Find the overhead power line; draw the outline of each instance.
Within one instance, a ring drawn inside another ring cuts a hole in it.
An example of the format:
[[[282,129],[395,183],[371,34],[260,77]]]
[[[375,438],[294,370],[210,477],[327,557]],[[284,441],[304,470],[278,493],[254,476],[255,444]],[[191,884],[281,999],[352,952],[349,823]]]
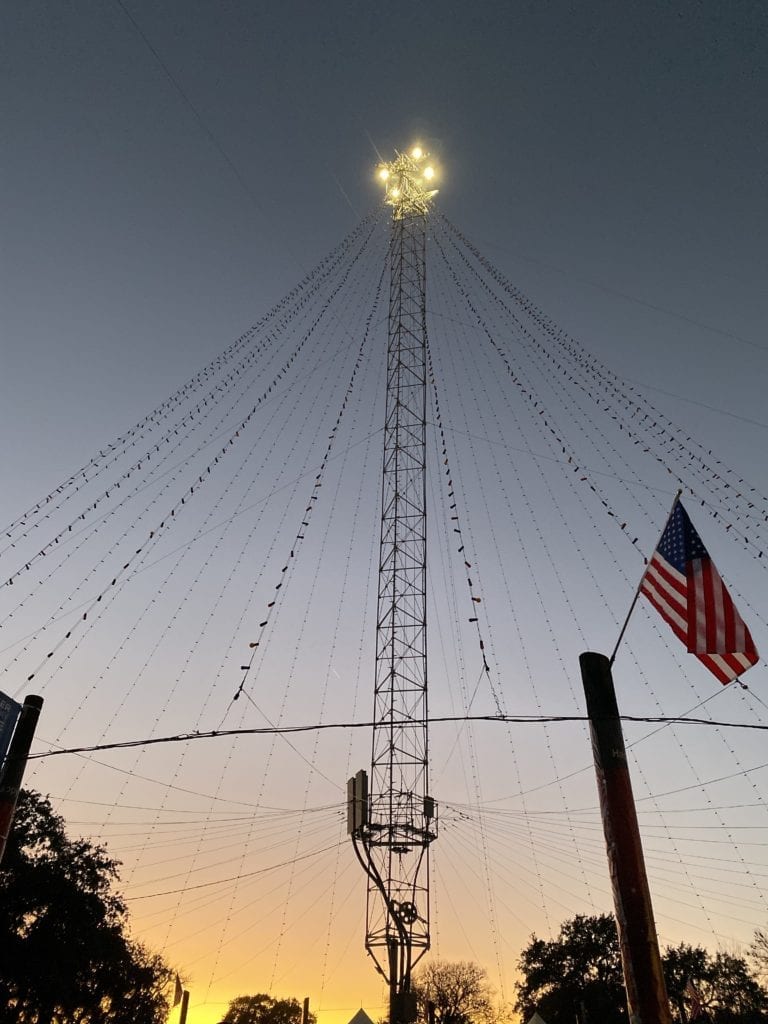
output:
[[[68,754],[79,754],[198,740],[250,735],[280,735],[335,730],[370,729],[373,725],[372,721],[305,724],[301,725],[271,726],[218,730],[185,732],[163,737],[151,737],[117,742],[89,745],[32,753],[28,759],[39,759]],[[587,715],[500,715],[437,716],[429,719],[430,724],[482,722],[528,725],[562,723],[583,723],[591,721]],[[733,722],[678,716],[647,716],[619,715],[621,721],[634,723],[695,725],[709,727],[768,731],[768,724]]]

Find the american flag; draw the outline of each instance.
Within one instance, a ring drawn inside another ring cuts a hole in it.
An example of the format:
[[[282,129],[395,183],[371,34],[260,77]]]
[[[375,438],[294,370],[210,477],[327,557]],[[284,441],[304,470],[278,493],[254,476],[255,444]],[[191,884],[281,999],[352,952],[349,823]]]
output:
[[[648,564],[640,589],[688,648],[724,685],[757,663],[759,657],[749,631],[739,614],[713,562],[678,498],[675,503],[657,548]]]

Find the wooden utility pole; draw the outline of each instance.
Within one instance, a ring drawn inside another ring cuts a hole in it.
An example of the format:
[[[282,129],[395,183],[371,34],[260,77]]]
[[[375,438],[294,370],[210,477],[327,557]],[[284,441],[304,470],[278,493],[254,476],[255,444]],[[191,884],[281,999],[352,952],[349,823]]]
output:
[[[590,652],[580,654],[580,664],[589,717],[595,767],[615,908],[630,1024],[673,1024],[662,968],[624,742],[609,661],[605,655]]]
[[[43,702],[43,698],[36,695],[30,695],[25,698],[0,776],[0,864],[2,861],[8,837],[12,826],[14,814],[23,778],[27,763],[27,759]]]
[[[181,1002],[179,1024],[186,1024],[189,1000],[189,990],[184,990],[182,994],[182,998]]]
[[[305,997],[303,1001],[302,1016],[302,1024],[309,1024],[309,1008],[310,1002],[309,997]]]

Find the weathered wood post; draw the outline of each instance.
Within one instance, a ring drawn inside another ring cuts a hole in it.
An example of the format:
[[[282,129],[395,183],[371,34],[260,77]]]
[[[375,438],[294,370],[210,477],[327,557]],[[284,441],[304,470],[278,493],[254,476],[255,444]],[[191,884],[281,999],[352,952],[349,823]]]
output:
[[[580,654],[580,664],[589,720],[598,790],[614,900],[630,1024],[672,1024],[671,1016],[661,962],[636,812],[609,659],[600,653],[587,652]]]

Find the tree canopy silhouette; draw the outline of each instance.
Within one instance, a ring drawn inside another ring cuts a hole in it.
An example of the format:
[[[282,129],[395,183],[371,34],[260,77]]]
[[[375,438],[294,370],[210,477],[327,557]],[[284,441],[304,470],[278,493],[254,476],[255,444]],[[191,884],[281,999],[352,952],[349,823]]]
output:
[[[536,1009],[549,1024],[572,1024],[577,1017],[583,1024],[627,1024],[627,1010],[616,924],[612,915],[578,916],[562,924],[557,938],[546,942],[534,936],[522,952],[518,964],[522,978],[516,984],[517,998],[515,1006],[526,1021]],[[750,971],[744,958],[722,952],[712,955],[705,949],[684,944],[664,950],[662,961],[673,1020],[684,1023],[689,1020],[691,1004],[685,989],[689,981],[693,984],[710,1024],[768,1024],[768,995]]]
[[[54,813],[49,800],[32,791],[21,792],[0,875],[0,1022],[18,1024],[43,1021],[47,1024],[132,1024],[140,1020],[149,1024],[164,1023],[169,1007],[164,992],[172,973],[160,957],[128,938],[126,906],[115,888],[118,865],[101,846],[67,836],[63,819]]]
[[[537,1010],[549,1024],[572,1024],[578,1014],[587,1020],[599,1021],[603,1024],[625,1024],[627,1017],[619,946],[614,918],[609,915],[589,917],[580,915],[563,923],[556,939],[548,941],[532,937],[530,943],[522,951],[518,964],[523,979],[516,984],[517,994],[516,1008],[526,1020]]]
[[[754,934],[753,941],[749,948],[749,958],[753,966],[756,975],[764,985],[768,985],[768,931],[761,929],[757,929]]]
[[[713,955],[700,947],[693,947],[683,943],[676,947],[666,948],[662,958],[663,966],[668,992],[676,1020],[689,1020],[689,1008],[686,1004],[685,990],[689,979],[696,989],[706,1016],[714,1024],[761,1024],[768,1021],[768,994],[751,972],[744,958],[720,950]]]
[[[434,1006],[434,1024],[487,1024],[497,1017],[492,1000],[492,992],[485,969],[476,963],[465,961],[451,962],[435,960],[423,965],[411,984],[416,996],[421,1018],[425,1021],[429,1020],[429,1005]]]
[[[275,999],[266,994],[260,993],[254,995],[238,997],[232,1000],[221,1024],[301,1024],[302,1016],[302,1007],[295,998]],[[309,1024],[316,1024],[315,1014],[309,1013]]]

